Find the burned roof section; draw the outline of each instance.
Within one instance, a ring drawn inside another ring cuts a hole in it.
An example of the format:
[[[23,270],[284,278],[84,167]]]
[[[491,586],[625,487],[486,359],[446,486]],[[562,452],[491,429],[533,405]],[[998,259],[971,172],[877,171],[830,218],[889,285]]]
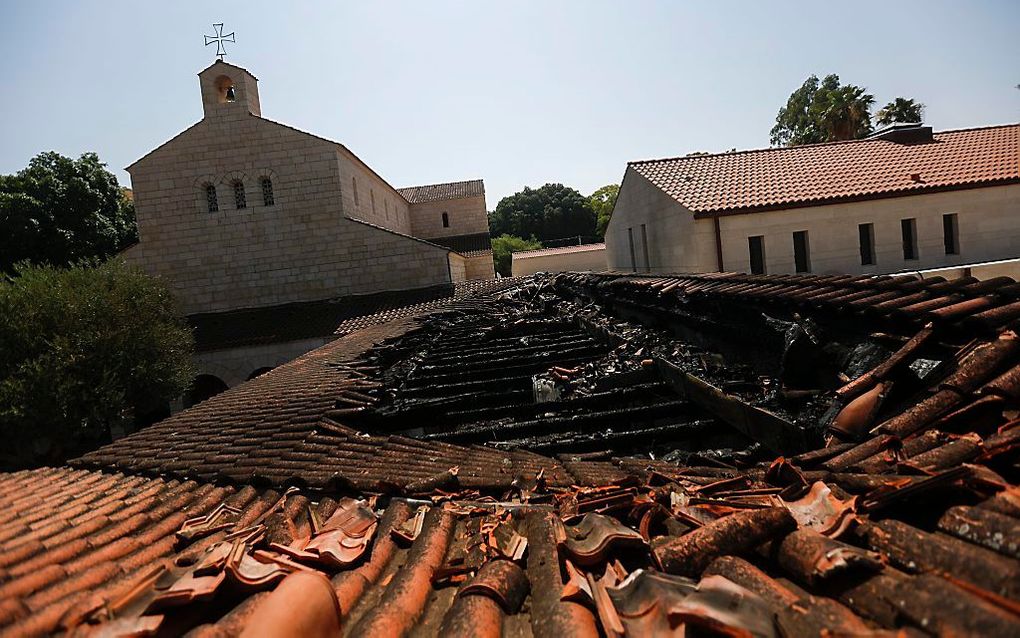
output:
[[[563,274],[525,280],[509,290],[458,302],[419,319],[403,318],[363,329],[76,462],[77,469],[45,469],[0,475],[0,504],[9,515],[0,526],[0,631],[14,636],[56,633],[236,635],[249,627],[272,633],[333,631],[351,635],[667,635],[680,631],[754,635],[1016,635],[1020,628],[1020,557],[1016,544],[1020,522],[1020,347],[1016,334],[1018,288],[1011,280],[719,275],[659,277]]]

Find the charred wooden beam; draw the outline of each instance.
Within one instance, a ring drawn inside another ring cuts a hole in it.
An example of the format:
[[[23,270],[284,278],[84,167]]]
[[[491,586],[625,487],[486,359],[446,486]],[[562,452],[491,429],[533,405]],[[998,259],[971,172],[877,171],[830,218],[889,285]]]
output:
[[[673,385],[676,391],[743,434],[778,454],[795,454],[806,451],[812,447],[808,434],[804,429],[772,412],[749,404],[701,378],[685,371],[666,360],[658,358],[656,362],[663,377]]]

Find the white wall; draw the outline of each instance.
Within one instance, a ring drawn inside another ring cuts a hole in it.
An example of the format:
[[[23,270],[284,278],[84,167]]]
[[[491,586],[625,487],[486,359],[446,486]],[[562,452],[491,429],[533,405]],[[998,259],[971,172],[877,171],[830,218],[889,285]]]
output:
[[[669,197],[642,176],[628,167],[605,237],[607,267],[613,270],[633,270],[628,229],[634,237],[634,260],[638,271],[698,272],[715,270],[715,240],[712,220],[695,220],[690,212],[675,200]],[[648,253],[648,263],[645,263],[641,231],[642,223],[646,226]]]
[[[720,217],[724,271],[750,271],[748,236],[764,236],[766,272],[776,275],[795,272],[792,232],[808,230],[811,273],[872,274],[926,269],[1020,257],[1020,185],[1007,185]],[[669,272],[710,272],[718,270],[713,219],[700,219],[628,167],[606,236],[608,268],[627,271],[633,269],[627,229],[633,229],[635,259],[638,271]],[[902,250],[901,219],[916,218],[918,260],[904,260]],[[942,215],[956,213],[959,231],[959,255],[945,255]],[[875,265],[861,265],[858,224],[873,223]],[[645,223],[650,263],[644,264],[640,225]]]
[[[724,269],[728,271],[749,271],[748,236],[764,235],[767,274],[794,273],[793,232],[807,229],[809,236],[811,273],[833,273],[868,274],[922,269],[1003,259],[1020,256],[1020,184],[877,200],[720,217],[723,241]],[[861,265],[858,224],[874,223],[874,244],[876,263],[870,266]],[[902,248],[901,220],[905,218],[916,218],[918,259],[905,261]],[[957,213],[959,232],[959,255],[946,255],[944,250],[943,214]]]
[[[603,245],[596,249],[549,254],[524,252],[512,254],[512,276],[520,276],[532,274],[538,272],[602,271],[607,269],[606,250]]]

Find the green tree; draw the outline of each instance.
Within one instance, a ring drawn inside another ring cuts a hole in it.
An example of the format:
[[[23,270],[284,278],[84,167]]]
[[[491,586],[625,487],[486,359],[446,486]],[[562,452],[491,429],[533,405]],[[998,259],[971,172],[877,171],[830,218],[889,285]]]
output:
[[[875,99],[864,88],[852,85],[841,85],[838,75],[830,74],[820,81],[817,76],[812,75],[796,90],[791,94],[785,106],[780,109],[770,135],[771,143],[777,146],[787,146],[861,138],[867,136],[872,130],[870,111]]]
[[[599,239],[604,239],[606,230],[611,218],[612,213],[619,193],[620,188],[618,184],[612,184],[601,187],[588,197],[589,205],[590,205],[596,216],[596,233]]]
[[[489,217],[490,235],[497,236],[505,234],[520,237],[534,237],[541,241],[553,240],[579,236],[588,240],[595,238],[595,214],[588,199],[572,188],[559,184],[550,183],[536,189],[528,187],[512,195],[503,198]]]
[[[87,153],[75,160],[50,151],[35,156],[26,168],[13,175],[0,175],[0,271],[10,272],[14,263],[24,260],[55,265],[67,265],[83,259],[104,258],[114,254],[137,239],[133,203],[95,153]]]
[[[510,276],[512,268],[512,259],[511,254],[518,251],[531,250],[542,248],[542,244],[533,238],[527,240],[519,237],[504,234],[497,237],[492,240],[492,246],[495,271],[504,276]]]
[[[0,467],[22,467],[40,463],[55,463],[109,440],[112,428],[131,428],[134,415],[148,414],[182,393],[194,377],[191,361],[193,342],[191,331],[178,314],[168,289],[159,281],[114,259],[98,266],[80,264],[67,269],[23,263],[15,265],[12,275],[0,275],[0,435],[5,443],[0,448]]]
[[[912,99],[897,97],[891,102],[887,104],[878,111],[876,115],[876,123],[882,126],[886,126],[896,123],[919,123],[923,121],[923,117],[924,105]]]
[[[826,95],[825,107],[821,114],[820,122],[827,135],[827,141],[840,141],[856,139],[860,139],[870,134],[873,129],[871,122],[870,110],[874,103],[874,97],[866,92],[864,88],[851,85],[844,85]]]

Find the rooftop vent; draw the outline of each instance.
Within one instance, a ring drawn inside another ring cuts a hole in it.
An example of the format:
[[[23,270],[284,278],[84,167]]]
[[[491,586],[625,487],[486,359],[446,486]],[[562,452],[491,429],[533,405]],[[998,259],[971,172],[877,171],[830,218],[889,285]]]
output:
[[[906,144],[923,143],[933,141],[933,136],[932,127],[923,125],[922,123],[894,123],[875,132],[866,139],[880,139],[897,143]]]

